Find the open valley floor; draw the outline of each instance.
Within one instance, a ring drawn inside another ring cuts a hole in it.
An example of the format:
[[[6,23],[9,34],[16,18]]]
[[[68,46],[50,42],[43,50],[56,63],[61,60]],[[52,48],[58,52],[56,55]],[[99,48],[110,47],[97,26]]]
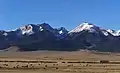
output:
[[[0,54],[0,73],[120,73],[120,53],[113,53],[105,52],[107,53],[99,52],[81,51],[68,52],[50,51],[42,51],[24,52],[18,52],[6,51],[8,52],[1,51]]]

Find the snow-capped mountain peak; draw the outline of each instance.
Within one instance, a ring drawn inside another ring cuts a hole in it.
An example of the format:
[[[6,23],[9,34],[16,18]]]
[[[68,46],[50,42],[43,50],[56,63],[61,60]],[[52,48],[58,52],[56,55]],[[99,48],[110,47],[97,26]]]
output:
[[[58,36],[62,37],[68,35],[70,33],[77,33],[81,32],[85,30],[86,32],[86,30],[91,33],[95,33],[99,34],[100,32],[104,34],[106,36],[112,35],[115,36],[120,36],[120,30],[117,31],[109,29],[107,30],[105,29],[90,23],[86,22],[85,22],[83,23],[82,23],[79,25],[74,29],[68,32],[64,27],[59,28],[55,29],[50,26],[50,25],[46,23],[39,24],[35,25],[37,24],[28,24],[24,26],[14,30],[5,31],[1,31],[1,34],[5,36],[8,36],[12,33],[18,36],[25,35],[31,35],[35,33],[38,33],[39,35],[39,33],[44,31],[47,32],[48,31],[56,36]]]
[[[112,30],[107,30],[103,28],[102,28],[90,23],[85,22],[81,24],[71,31],[68,33],[76,33],[86,30],[91,33],[95,33],[99,34],[100,32],[104,34],[103,35],[107,36],[111,33],[113,36],[114,34]]]
[[[81,24],[71,31],[68,33],[75,32],[80,32],[84,30],[89,30],[90,32],[94,32],[96,30],[93,28],[96,28],[96,26],[90,23],[85,22]]]

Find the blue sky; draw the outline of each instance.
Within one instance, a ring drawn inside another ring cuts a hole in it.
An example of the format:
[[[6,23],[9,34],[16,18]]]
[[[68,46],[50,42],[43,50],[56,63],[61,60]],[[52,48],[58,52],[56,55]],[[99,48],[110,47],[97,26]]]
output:
[[[103,27],[107,29],[108,28],[117,30],[120,29],[120,0],[0,0],[0,29],[4,29],[6,30],[10,29],[14,29],[22,26],[29,23],[33,23],[37,24],[39,23],[46,22],[50,24],[51,26],[56,27],[61,27],[61,26],[65,27],[70,30],[72,29],[81,23],[85,21],[87,21],[91,23],[93,23],[99,26]]]

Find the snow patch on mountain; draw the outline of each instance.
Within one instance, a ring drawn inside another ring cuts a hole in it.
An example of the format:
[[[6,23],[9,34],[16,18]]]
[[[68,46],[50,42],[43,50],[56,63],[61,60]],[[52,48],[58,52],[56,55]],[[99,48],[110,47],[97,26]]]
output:
[[[41,24],[38,26],[40,27],[40,31],[47,30],[53,33],[55,33],[55,31],[49,24],[45,23]]]
[[[69,32],[63,27],[57,29],[59,33],[59,34],[63,35],[61,34],[67,34]]]
[[[60,32],[59,30],[59,34],[62,34],[63,33],[62,29]]]
[[[117,36],[120,36],[120,30],[117,31]]]
[[[116,36],[117,35],[115,30],[108,29],[107,32],[108,32],[114,36]]]
[[[109,34],[106,30],[102,30],[102,33],[106,36],[110,35]]]
[[[6,32],[4,32],[3,35],[6,36],[9,34]]]
[[[40,32],[41,31],[45,30],[40,26],[39,30],[40,28]]]
[[[22,35],[26,35],[24,34],[30,35],[34,33],[33,30],[33,29],[32,25],[26,25],[22,27],[20,27],[20,28]]]
[[[117,31],[109,29],[107,31],[114,36],[120,36],[120,30]]]

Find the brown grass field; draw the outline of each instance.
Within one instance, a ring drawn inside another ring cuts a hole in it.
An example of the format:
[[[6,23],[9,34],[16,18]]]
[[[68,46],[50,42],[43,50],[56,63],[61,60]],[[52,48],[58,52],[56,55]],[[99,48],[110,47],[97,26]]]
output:
[[[113,53],[105,52],[107,53],[99,52],[81,51],[68,52],[50,51],[45,51],[27,52],[21,52],[5,51],[7,52],[1,51],[0,54],[0,73],[120,73],[120,53]]]

